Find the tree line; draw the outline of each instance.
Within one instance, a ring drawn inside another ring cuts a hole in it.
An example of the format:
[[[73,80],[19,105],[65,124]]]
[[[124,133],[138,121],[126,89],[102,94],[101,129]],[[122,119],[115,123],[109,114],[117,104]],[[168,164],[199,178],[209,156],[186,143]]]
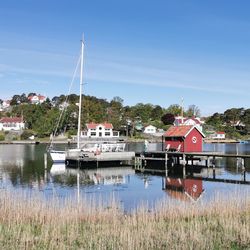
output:
[[[112,123],[115,130],[119,130],[122,134],[135,135],[138,123],[145,126],[150,124],[159,128],[166,129],[171,122],[174,116],[179,115],[183,112],[181,106],[177,104],[173,104],[166,108],[162,107],[158,105],[139,103],[133,106],[124,105],[123,99],[117,96],[110,101],[92,96],[84,95],[82,97],[82,110],[83,110],[81,123],[84,124],[91,122],[101,123],[104,122],[108,122]],[[28,98],[30,96],[36,95],[36,93],[29,93],[28,95],[24,94],[18,95],[14,95],[10,101],[11,109],[0,116],[23,116],[26,123],[26,127],[34,132],[40,137],[46,137],[53,133],[56,124],[58,124],[58,133],[67,132],[72,134],[76,133],[77,124],[79,95],[73,94],[68,96],[62,95],[53,97],[51,100],[47,97],[46,101],[40,104],[31,104]],[[198,115],[200,114],[199,108],[191,104],[184,114],[187,116]],[[65,109],[65,110],[59,122],[60,112]],[[165,119],[169,114],[172,119]],[[0,104],[3,102],[0,99]]]

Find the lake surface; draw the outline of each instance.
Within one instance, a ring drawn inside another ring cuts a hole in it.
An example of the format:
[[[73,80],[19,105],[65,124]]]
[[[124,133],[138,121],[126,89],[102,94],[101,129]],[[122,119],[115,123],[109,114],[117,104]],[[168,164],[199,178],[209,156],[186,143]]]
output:
[[[67,199],[79,199],[83,198],[107,200],[114,196],[125,210],[129,210],[145,203],[152,206],[161,200],[169,200],[172,202],[185,202],[196,201],[209,202],[217,195],[228,196],[234,192],[243,196],[250,194],[250,185],[234,184],[215,182],[210,182],[202,180],[182,179],[174,179],[148,174],[138,174],[130,167],[101,168],[92,170],[80,170],[67,168],[62,164],[54,164],[48,159],[47,171],[44,166],[44,154],[46,145],[10,145],[0,145],[0,189],[11,191],[23,191],[28,193],[32,196],[39,192],[47,201],[52,198]],[[230,158],[216,160],[216,178],[242,180],[242,170],[236,159]],[[250,144],[204,144],[204,151],[215,151],[229,153],[250,154]],[[131,143],[126,146],[128,150],[142,151],[143,147],[143,143]],[[161,150],[161,144],[154,143],[150,143],[148,151]],[[246,180],[250,182],[250,161],[246,160]],[[212,171],[204,169],[198,175],[205,177],[212,177]],[[164,188],[166,184],[179,186],[176,190]],[[195,191],[196,195],[190,194]],[[66,145],[59,145],[63,148]]]

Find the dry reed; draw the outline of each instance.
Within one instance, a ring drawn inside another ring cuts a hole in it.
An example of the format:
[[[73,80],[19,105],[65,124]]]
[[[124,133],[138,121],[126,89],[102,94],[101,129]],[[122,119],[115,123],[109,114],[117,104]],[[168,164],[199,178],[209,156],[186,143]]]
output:
[[[162,201],[149,211],[147,206],[143,206],[126,215],[112,198],[108,207],[101,201],[82,199],[78,205],[72,200],[59,200],[45,201],[37,196],[28,197],[24,194],[3,192],[0,195],[0,249],[7,249],[250,249],[250,198],[239,199],[235,196],[224,200],[219,197],[209,204],[195,203],[178,203],[174,204]]]

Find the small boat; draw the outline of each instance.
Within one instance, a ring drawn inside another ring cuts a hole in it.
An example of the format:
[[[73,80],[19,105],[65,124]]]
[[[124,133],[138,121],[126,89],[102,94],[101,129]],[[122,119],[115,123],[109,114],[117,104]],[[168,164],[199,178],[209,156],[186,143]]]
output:
[[[54,163],[61,163],[63,162],[64,164],[65,160],[65,151],[59,150],[55,150],[51,149],[48,151],[50,154],[51,158]]]

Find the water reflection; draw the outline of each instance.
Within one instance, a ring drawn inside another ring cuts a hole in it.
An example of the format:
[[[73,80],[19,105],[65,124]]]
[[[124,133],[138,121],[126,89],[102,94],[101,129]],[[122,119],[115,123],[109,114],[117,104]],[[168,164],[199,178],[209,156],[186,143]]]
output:
[[[166,177],[165,184],[165,189],[170,197],[180,200],[185,200],[197,201],[201,196],[204,191],[203,186],[202,180],[198,180],[186,178],[187,179],[179,178],[174,178]]]
[[[135,174],[135,171],[130,167],[120,167],[104,168],[88,169],[82,170],[84,169],[70,169],[66,168],[64,164],[53,164],[50,170],[50,173],[52,177],[54,182],[58,182],[62,184],[77,184],[77,175],[79,174],[80,184],[85,185],[114,185],[125,184],[129,182],[129,176]]]
[[[105,168],[86,170],[68,169],[62,164],[52,164],[48,158],[48,169],[46,170],[44,164],[44,154],[46,145],[0,145],[0,188],[4,189],[27,190],[31,192],[37,189],[49,199],[55,196],[61,198],[75,197],[77,195],[86,195],[91,198],[94,196],[109,197],[111,193],[116,195],[121,203],[127,208],[132,208],[144,201],[154,204],[158,199],[198,200],[202,198],[203,201],[210,198],[217,192],[227,192],[237,189],[250,191],[250,185],[239,185],[215,182],[212,175],[216,174],[216,178],[227,179],[242,179],[242,165],[233,158],[216,159],[216,169],[208,168],[202,168],[200,173],[193,172],[194,177],[182,178],[174,178],[170,176],[166,179],[156,175],[141,173],[142,174],[135,173],[133,169],[129,167]],[[208,151],[215,151],[230,153],[235,153],[237,149],[239,154],[250,154],[250,144],[241,144],[236,149],[236,144],[210,144],[203,147]],[[143,148],[143,143],[132,143],[127,145],[128,149],[140,152]],[[150,150],[161,150],[161,143],[149,143]],[[246,179],[249,180],[250,164],[250,160],[246,160],[245,165],[247,175]],[[203,181],[195,179],[195,177],[202,177]],[[203,177],[211,177],[207,181]],[[205,194],[202,192],[205,188]]]

